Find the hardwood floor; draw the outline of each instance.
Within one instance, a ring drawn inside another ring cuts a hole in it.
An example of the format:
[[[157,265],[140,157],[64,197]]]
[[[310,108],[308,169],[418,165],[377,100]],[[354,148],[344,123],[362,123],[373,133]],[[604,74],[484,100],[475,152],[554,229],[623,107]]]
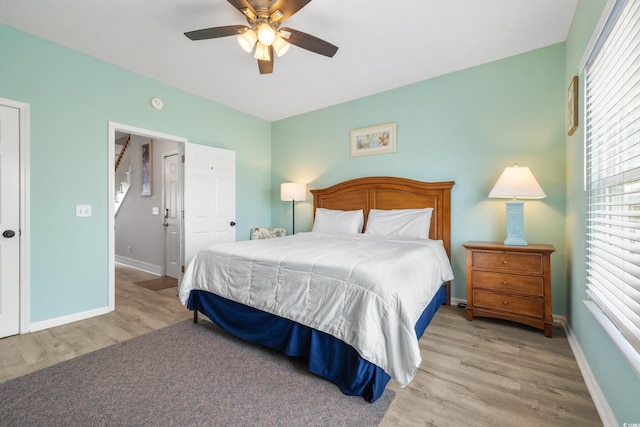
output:
[[[388,387],[396,391],[396,397],[382,422],[382,426],[577,426],[598,426],[602,425],[562,329],[554,325],[552,338],[546,338],[540,331],[521,325],[500,320],[475,318],[472,322],[467,321],[463,309],[453,306],[440,308],[420,342],[423,361],[417,377],[403,390],[392,380]],[[0,339],[0,383],[31,372],[192,317],[177,299],[177,287],[153,292],[133,284],[156,276],[123,266],[116,266],[116,310],[109,314],[29,334]]]
[[[562,328],[554,324],[552,338],[548,338],[539,330],[515,323],[494,319],[475,318],[471,322],[466,320],[466,310],[453,306],[440,308],[420,341],[422,364],[416,377],[405,389],[401,389],[392,381],[389,386],[398,393],[381,425],[432,426],[601,426],[602,423],[593,403]]]

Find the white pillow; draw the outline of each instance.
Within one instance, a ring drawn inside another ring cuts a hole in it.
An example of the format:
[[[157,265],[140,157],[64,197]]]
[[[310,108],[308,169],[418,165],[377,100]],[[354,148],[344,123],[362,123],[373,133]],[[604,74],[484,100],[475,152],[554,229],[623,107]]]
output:
[[[385,210],[371,209],[369,213],[365,234],[390,237],[413,238],[419,238],[428,239],[433,208],[425,208],[423,209],[401,209]]]
[[[340,233],[357,234],[361,233],[364,223],[364,217],[363,210],[344,211],[321,208],[317,207],[312,232]]]

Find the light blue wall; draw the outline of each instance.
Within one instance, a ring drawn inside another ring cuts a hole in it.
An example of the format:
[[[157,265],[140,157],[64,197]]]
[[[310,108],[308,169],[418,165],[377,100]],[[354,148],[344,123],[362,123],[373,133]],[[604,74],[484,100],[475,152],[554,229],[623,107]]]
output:
[[[567,201],[566,227],[568,254],[568,281],[569,285],[568,316],[571,326],[597,381],[614,413],[619,423],[640,423],[640,381],[611,340],[584,305],[586,285],[586,255],[584,234],[586,229],[585,221],[584,162],[584,73],[579,78],[579,124],[575,134],[566,137]],[[565,85],[568,88],[571,78],[579,73],[578,68],[607,0],[580,0],[566,44],[566,62]]]
[[[582,80],[580,90],[581,107],[578,130],[571,138],[565,135],[565,93],[606,0],[580,0],[567,42],[270,124],[261,120],[28,35],[0,25],[0,96],[31,104],[31,322],[46,320],[107,305],[107,124],[108,120],[188,138],[193,142],[236,150],[238,174],[238,239],[247,239],[249,228],[258,224],[291,227],[291,204],[279,200],[279,183],[287,181],[307,182],[310,188],[322,188],[350,178],[372,175],[393,175],[422,180],[454,180],[452,239],[454,272],[453,297],[466,299],[463,243],[468,240],[504,240],[504,202],[485,197],[504,167],[516,162],[531,168],[549,198],[525,203],[526,237],[530,242],[552,243],[558,251],[552,255],[553,313],[566,315],[605,396],[620,422],[640,422],[640,382],[602,329],[584,307],[584,232]],[[392,154],[355,158],[349,157],[348,138],[351,129],[394,121],[398,124],[398,151]],[[296,204],[298,232],[311,229],[312,200]],[[94,217],[77,221],[73,210],[76,203],[93,204]],[[166,107],[159,113],[148,106],[151,97],[163,98]]]
[[[272,123],[272,215],[274,226],[291,227],[291,204],[279,201],[279,184],[286,181],[306,182],[309,188],[323,188],[351,178],[375,175],[398,176],[427,181],[455,181],[452,199],[452,253],[455,278],[452,287],[452,297],[466,299],[465,253],[462,243],[471,240],[504,241],[506,232],[504,199],[488,199],[487,195],[504,168],[515,163],[530,167],[548,197],[539,201],[527,201],[525,205],[525,237],[530,242],[554,244],[557,252],[552,255],[553,295],[553,313],[566,315],[566,300],[564,222],[565,199],[564,102],[564,43],[506,59]],[[349,152],[349,130],[388,122],[397,122],[397,153],[351,158]],[[308,231],[312,225],[312,199],[296,204],[296,231]]]
[[[107,185],[108,121],[114,122],[188,138],[192,142],[234,150],[237,154],[237,239],[248,239],[250,227],[270,222],[270,123],[234,110],[10,28],[0,25],[0,97],[30,103],[31,143],[30,147],[31,259],[31,323],[105,307],[108,303],[108,190]],[[76,203],[93,205],[93,217],[76,219],[74,207]],[[164,100],[164,109],[156,112],[149,103],[152,96]]]

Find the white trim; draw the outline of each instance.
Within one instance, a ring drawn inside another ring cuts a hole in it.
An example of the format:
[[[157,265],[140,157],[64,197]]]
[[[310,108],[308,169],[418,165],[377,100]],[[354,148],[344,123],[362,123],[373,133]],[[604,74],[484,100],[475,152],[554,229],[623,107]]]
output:
[[[19,130],[20,134],[19,147],[20,191],[19,195],[20,199],[20,231],[19,236],[20,240],[19,293],[20,304],[19,325],[19,334],[28,333],[30,329],[29,321],[30,317],[30,278],[29,274],[30,268],[30,155],[30,104],[18,101],[0,98],[0,104],[10,107],[15,108],[19,110]]]
[[[613,9],[617,0],[608,0],[604,8],[599,20],[594,29],[592,36],[587,45],[578,66],[578,75],[581,75],[592,52]]]
[[[605,427],[615,427],[619,426],[614,414],[594,375],[578,341],[564,316],[554,316],[554,321],[561,323],[567,337],[567,339],[584,379],[586,385],[602,422]]]
[[[466,306],[467,301],[466,299],[462,299],[456,298],[451,297],[450,302],[452,306],[456,306],[459,304],[465,304]]]
[[[78,321],[85,320],[90,318],[108,313],[110,311],[106,306],[101,308],[95,309],[83,312],[76,313],[69,315],[51,319],[39,322],[35,322],[31,324],[31,332],[33,332],[63,325]]]
[[[115,191],[115,135],[116,131],[157,139],[173,141],[179,144],[179,152],[184,155],[184,145],[188,142],[187,138],[172,135],[109,121],[108,124],[108,154],[107,159],[108,193],[108,228],[109,232],[108,243],[108,299],[108,311],[115,311],[115,211],[114,207]],[[181,230],[182,236],[185,230]]]
[[[163,275],[163,270],[162,266],[155,265],[141,261],[116,255],[115,256],[115,262],[121,264],[146,272],[156,275],[161,276]]]

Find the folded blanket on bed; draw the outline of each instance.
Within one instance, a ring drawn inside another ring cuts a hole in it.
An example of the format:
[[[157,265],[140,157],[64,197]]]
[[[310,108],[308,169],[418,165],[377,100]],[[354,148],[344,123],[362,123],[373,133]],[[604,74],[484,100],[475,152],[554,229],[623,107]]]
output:
[[[342,235],[318,233],[300,233],[296,235],[273,239],[237,242],[214,245],[198,253],[189,265],[180,286],[180,299],[185,304],[192,289],[206,290],[228,299],[292,320],[335,336],[355,348],[362,358],[382,368],[403,386],[407,385],[415,375],[421,361],[420,353],[414,325],[442,283],[453,278],[451,266],[441,241],[421,239],[417,240],[397,240],[365,235]]]

